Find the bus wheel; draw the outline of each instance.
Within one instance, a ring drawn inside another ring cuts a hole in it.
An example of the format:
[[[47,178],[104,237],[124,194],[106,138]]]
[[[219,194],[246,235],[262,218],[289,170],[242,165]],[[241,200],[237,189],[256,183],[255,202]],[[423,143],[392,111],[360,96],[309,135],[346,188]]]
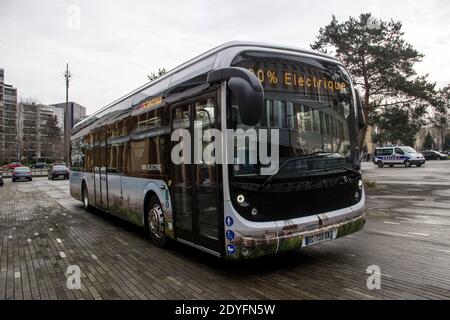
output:
[[[384,166],[383,162],[379,160],[380,161],[376,161],[378,162],[376,163],[378,167],[382,168]]]
[[[404,163],[405,167],[411,167],[411,162],[409,160],[405,160]]]
[[[82,188],[82,200],[84,209],[87,211],[90,209],[89,198],[88,194],[88,190],[85,183],[83,181]]]
[[[160,247],[166,246],[167,238],[165,234],[165,229],[164,216],[161,204],[156,196],[152,196],[149,201],[148,206],[147,205],[148,210],[146,219],[148,232],[149,232],[152,239],[153,243]]]

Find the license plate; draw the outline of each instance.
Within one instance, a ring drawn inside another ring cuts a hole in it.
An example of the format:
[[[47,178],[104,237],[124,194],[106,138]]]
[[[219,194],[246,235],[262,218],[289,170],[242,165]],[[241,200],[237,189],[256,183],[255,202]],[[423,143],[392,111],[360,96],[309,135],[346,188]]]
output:
[[[329,231],[304,237],[302,246],[308,246],[327,241],[332,240],[336,237],[337,231],[336,229]]]

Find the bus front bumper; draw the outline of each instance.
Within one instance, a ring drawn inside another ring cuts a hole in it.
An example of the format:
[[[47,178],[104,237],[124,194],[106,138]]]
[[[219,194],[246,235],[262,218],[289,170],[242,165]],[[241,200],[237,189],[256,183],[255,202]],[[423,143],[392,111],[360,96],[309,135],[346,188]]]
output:
[[[361,212],[358,216],[336,223],[312,229],[311,230],[287,232],[284,234],[265,235],[265,238],[257,237],[241,237],[234,242],[235,249],[235,253],[231,255],[227,255],[226,258],[231,259],[244,259],[253,258],[266,255],[275,254],[281,252],[289,251],[343,237],[361,230],[365,224],[365,213]]]

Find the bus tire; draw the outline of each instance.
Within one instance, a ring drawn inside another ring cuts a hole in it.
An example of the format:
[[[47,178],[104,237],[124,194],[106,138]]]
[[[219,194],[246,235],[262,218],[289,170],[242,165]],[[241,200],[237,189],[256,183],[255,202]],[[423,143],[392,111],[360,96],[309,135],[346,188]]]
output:
[[[152,195],[149,199],[146,208],[146,214],[145,219],[146,225],[145,227],[149,234],[154,244],[160,247],[164,247],[167,242],[167,237],[165,234],[165,224],[164,215],[163,211],[162,206],[156,195]]]
[[[423,165],[419,163],[415,165],[418,167],[421,167]]]
[[[87,211],[88,211],[92,208],[91,207],[89,203],[89,196],[87,187],[85,182],[83,180],[82,185],[82,198],[83,208]]]
[[[382,168],[384,166],[383,162],[379,160],[380,161],[376,161],[378,162],[376,163],[379,168]]]
[[[395,166],[392,164],[390,164],[389,167],[391,167],[391,168]]]
[[[409,160],[405,160],[404,163],[405,167],[411,167],[411,162]]]

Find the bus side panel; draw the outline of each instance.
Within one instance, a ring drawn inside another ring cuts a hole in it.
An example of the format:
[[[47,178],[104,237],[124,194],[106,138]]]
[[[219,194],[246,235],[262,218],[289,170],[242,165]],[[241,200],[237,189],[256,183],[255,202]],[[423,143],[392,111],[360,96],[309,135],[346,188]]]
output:
[[[113,207],[115,210],[109,210],[113,213],[139,226],[143,226],[143,216],[142,203],[143,199],[138,195],[137,188],[137,181],[138,179],[134,177],[122,176],[121,179],[121,187],[122,195],[118,201],[118,205]]]
[[[72,171],[70,174],[70,187],[69,185],[70,193],[71,197],[72,197],[80,201],[82,201],[81,183],[82,179],[82,172],[76,171]]]
[[[123,205],[123,201],[121,183],[122,178],[121,174],[112,173],[108,173],[107,181],[108,183],[108,208],[111,213],[114,214],[120,215],[120,210]]]

